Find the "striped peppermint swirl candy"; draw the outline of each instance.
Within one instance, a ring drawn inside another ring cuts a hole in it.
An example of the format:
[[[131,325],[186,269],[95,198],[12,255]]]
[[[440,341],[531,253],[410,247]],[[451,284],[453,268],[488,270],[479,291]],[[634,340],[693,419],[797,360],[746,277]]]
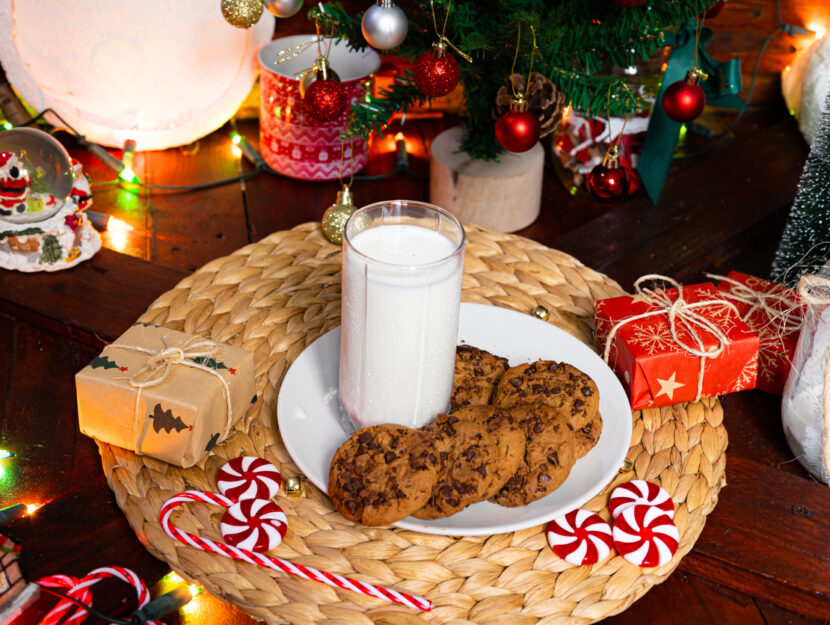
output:
[[[257,552],[266,552],[275,548],[282,542],[287,530],[287,517],[280,507],[268,500],[262,499],[245,499],[230,506],[223,516],[220,525],[221,534],[227,544]]]
[[[121,567],[102,567],[92,571],[79,580],[68,576],[56,575],[43,578],[36,582],[40,585],[48,587],[65,589],[68,596],[76,600],[91,606],[92,599],[89,587],[106,578],[118,578],[134,587],[137,593],[138,609],[144,607],[149,601],[150,595],[144,582],[132,570]],[[39,625],[56,625],[62,622],[69,624],[82,622],[87,616],[88,611],[82,607],[66,599],[63,599],[40,621]],[[157,620],[147,621],[147,625],[162,625]]]
[[[576,509],[549,522],[547,529],[547,537],[549,544],[556,555],[570,563],[578,566],[594,564],[607,558],[610,553],[613,542],[611,527],[600,517],[596,514],[583,509]]]
[[[633,480],[616,487],[611,495],[608,505],[612,518],[616,520],[617,516],[624,510],[638,504],[645,504],[654,506],[666,513],[673,519],[675,512],[674,504],[668,492],[655,483],[642,480]]]
[[[620,555],[633,564],[646,568],[665,565],[677,551],[679,540],[679,532],[671,517],[665,512],[653,506],[645,504],[637,504],[623,510],[616,519],[613,531],[614,544]]]
[[[261,458],[250,456],[244,456],[232,459],[221,468],[217,474],[217,487],[220,492],[230,498],[237,501],[248,499],[272,499],[278,492],[281,485],[281,475],[277,467]]]
[[[367,583],[291,562],[280,558],[258,554],[252,551],[197,536],[178,529],[172,524],[170,517],[174,509],[183,503],[192,502],[202,502],[228,508],[235,503],[229,498],[218,494],[196,491],[185,491],[172,497],[165,503],[160,512],[160,524],[164,531],[171,537],[187,545],[209,552],[290,574],[308,580],[323,583],[333,587],[348,590],[422,611],[430,611],[432,607],[431,602],[422,597]]]

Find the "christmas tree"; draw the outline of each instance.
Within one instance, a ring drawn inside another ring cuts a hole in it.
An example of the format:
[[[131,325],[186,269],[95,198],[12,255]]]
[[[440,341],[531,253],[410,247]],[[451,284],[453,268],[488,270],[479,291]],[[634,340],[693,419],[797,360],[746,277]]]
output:
[[[822,114],[821,122],[800,179],[795,200],[773,261],[772,276],[793,285],[803,273],[813,273],[827,262],[830,250],[830,94],[828,94]]]
[[[400,47],[391,51],[394,55],[422,60],[439,40],[446,43],[446,54],[457,58],[465,97],[464,122],[468,130],[461,147],[475,158],[490,159],[502,151],[495,135],[497,94],[509,75],[527,75],[531,66],[554,85],[574,111],[590,115],[619,116],[644,108],[639,93],[627,87],[623,70],[650,59],[665,43],[664,32],[686,25],[712,5],[712,0],[561,0],[550,2],[545,0],[428,0],[408,9],[409,31]],[[403,74],[391,89],[353,105],[347,135],[367,137],[371,131],[380,131],[396,113],[405,112],[411,105],[424,103],[428,96],[418,86],[411,72]],[[362,14],[351,15],[338,3],[329,3],[308,13],[328,32],[347,40],[352,48],[363,49],[368,45],[361,31]]]

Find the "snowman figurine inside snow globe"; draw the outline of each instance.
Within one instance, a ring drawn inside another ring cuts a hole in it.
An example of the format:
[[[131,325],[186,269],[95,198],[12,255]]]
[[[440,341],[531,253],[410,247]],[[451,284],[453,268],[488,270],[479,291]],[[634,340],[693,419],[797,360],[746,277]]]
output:
[[[100,236],[89,224],[83,211],[91,205],[91,194],[88,182],[79,163],[72,160],[62,145],[49,134],[35,128],[19,128],[0,132],[0,267],[28,272],[63,269],[74,265],[90,257],[101,248]]]

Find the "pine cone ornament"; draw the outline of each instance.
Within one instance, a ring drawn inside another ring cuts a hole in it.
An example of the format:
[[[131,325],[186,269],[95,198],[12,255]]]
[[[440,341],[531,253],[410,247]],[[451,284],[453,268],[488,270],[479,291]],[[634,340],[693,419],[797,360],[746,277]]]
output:
[[[526,97],[529,103],[528,110],[538,116],[541,128],[541,138],[553,133],[557,128],[562,119],[562,115],[565,105],[565,95],[556,89],[552,81],[539,72],[532,72],[530,82],[530,87]],[[495,117],[498,118],[508,111],[513,97],[513,93],[525,93],[525,76],[520,74],[512,74],[505,80],[505,84],[499,89],[496,99]]]

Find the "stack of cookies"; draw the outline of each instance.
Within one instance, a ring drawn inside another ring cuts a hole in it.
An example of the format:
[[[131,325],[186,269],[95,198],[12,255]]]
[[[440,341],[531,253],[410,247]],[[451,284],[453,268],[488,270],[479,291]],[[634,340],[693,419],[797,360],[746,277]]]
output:
[[[510,368],[506,359],[471,346],[458,346],[450,415],[437,415],[437,421],[417,430],[391,424],[379,425],[359,430],[337,450],[330,466],[329,493],[338,511],[350,520],[372,526],[389,524],[410,515],[427,520],[449,516],[473,503],[486,500],[508,507],[524,506],[552,492],[564,482],[575,462],[596,444],[603,426],[599,411],[599,392],[593,379],[571,365],[552,361],[539,361]]]

